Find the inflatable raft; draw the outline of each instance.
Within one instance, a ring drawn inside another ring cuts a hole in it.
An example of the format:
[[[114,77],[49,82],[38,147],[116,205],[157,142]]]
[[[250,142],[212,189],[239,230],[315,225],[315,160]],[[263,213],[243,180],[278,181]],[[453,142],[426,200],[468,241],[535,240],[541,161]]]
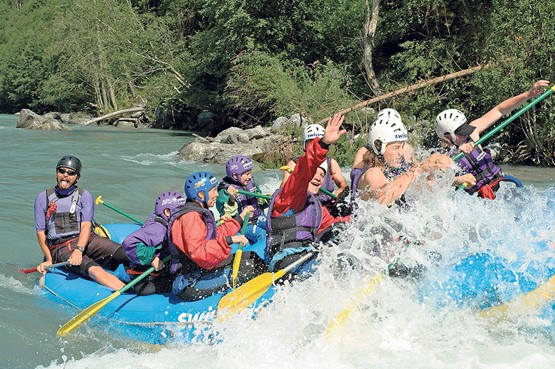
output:
[[[100,322],[107,323],[117,331],[131,338],[153,344],[162,344],[171,338],[192,342],[199,340],[214,340],[214,335],[211,331],[211,324],[217,314],[218,303],[225,293],[217,293],[207,298],[192,302],[184,302],[177,299],[170,294],[142,296],[138,296],[132,293],[123,293],[105,306],[91,319],[91,323]],[[69,305],[77,309],[68,309],[67,320],[92,304],[111,295],[113,291],[93,281],[81,277],[63,268],[53,268],[45,275],[44,288],[49,299]],[[110,238],[119,243],[130,233],[139,228],[136,224],[108,224],[102,226],[108,234]],[[265,240],[252,245],[248,245],[242,250],[255,252],[264,260]],[[275,288],[271,288],[255,302],[254,306],[269,300],[275,292]],[[114,273],[123,280],[128,277],[123,268],[119,268]],[[237,245],[233,245],[233,254],[237,249]]]

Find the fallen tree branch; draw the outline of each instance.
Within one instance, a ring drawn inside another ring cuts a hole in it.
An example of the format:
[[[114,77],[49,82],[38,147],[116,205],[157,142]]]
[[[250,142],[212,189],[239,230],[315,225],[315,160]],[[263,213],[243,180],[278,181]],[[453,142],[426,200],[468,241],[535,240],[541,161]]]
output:
[[[485,65],[481,65],[456,72],[424,81],[375,97],[361,102],[355,105],[341,111],[340,112],[344,114],[349,112],[369,105],[392,97],[411,92],[436,84],[449,80],[462,77],[474,73],[483,69],[491,68],[494,64],[487,64]],[[326,117],[318,122],[318,124],[322,124],[329,120],[332,117]]]
[[[110,113],[90,120],[84,123],[85,126],[107,119],[117,116],[118,116],[130,113],[140,112],[144,112],[144,107],[135,107],[133,108],[125,109]]]

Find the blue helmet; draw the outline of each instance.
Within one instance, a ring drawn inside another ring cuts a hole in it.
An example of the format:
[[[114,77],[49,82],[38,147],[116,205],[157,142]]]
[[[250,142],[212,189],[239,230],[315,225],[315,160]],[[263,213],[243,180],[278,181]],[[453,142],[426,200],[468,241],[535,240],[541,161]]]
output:
[[[159,195],[155,203],[155,214],[162,217],[166,218],[164,211],[165,209],[169,209],[172,214],[177,207],[183,204],[185,199],[182,194],[175,192],[171,191],[169,192],[165,192]]]
[[[218,183],[216,177],[212,173],[204,171],[200,171],[192,174],[187,178],[184,184],[184,192],[188,199],[196,200],[201,202],[205,202],[208,198],[208,193],[212,188],[216,187]],[[204,192],[205,200],[203,201],[198,195],[199,192]]]

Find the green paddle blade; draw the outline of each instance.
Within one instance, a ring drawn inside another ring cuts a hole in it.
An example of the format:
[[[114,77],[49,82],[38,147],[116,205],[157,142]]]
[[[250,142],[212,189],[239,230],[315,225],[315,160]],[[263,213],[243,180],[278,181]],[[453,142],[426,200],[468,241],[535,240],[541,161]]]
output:
[[[120,291],[116,291],[111,295],[106,298],[95,303],[91,305],[76,316],[66,323],[57,331],[57,335],[61,337],[65,336],[74,329],[95,315],[106,305],[111,301],[118,297],[121,293]]]

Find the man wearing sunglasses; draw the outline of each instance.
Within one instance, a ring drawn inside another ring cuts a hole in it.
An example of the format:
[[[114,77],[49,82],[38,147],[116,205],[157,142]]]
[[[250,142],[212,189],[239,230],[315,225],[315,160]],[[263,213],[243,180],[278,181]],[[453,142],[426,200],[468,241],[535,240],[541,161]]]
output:
[[[80,177],[82,165],[78,157],[67,155],[59,160],[56,167],[56,186],[50,188],[39,193],[36,198],[34,208],[37,235],[38,243],[44,255],[44,261],[37,266],[37,270],[42,273],[46,272],[45,267],[50,265],[54,262],[69,262],[68,268],[74,272],[93,279],[97,282],[114,290],[120,290],[125,284],[112,274],[107,272],[103,267],[113,270],[121,263],[128,264],[129,260],[120,245],[108,239],[95,235],[92,231],[92,223],[94,212],[94,201],[92,195],[87,191],[76,186]]]

